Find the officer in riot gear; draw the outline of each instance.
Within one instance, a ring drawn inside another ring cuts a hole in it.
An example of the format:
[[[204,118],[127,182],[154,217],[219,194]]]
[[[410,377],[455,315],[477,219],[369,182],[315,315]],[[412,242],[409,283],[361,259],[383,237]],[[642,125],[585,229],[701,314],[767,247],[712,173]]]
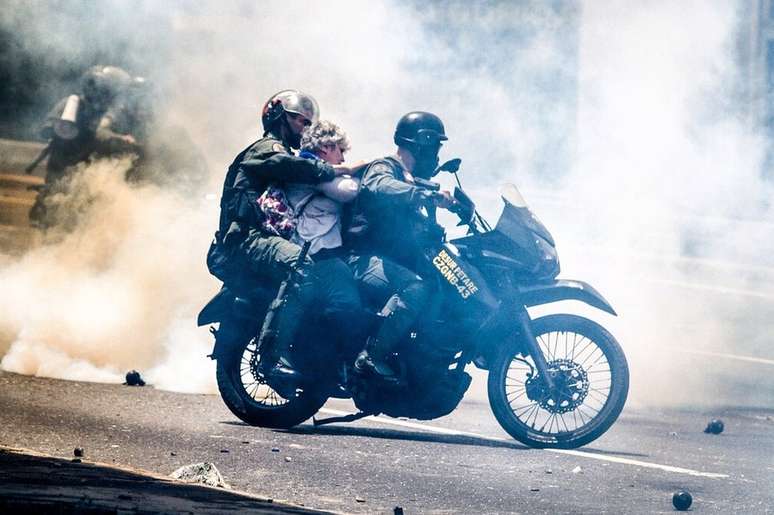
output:
[[[295,156],[293,150],[299,147],[303,130],[319,118],[319,109],[313,97],[296,90],[284,90],[272,96],[265,104],[262,111],[263,137],[238,154],[228,169],[223,188],[219,227],[207,256],[209,271],[238,293],[258,284],[278,284],[297,263],[302,248],[288,240],[289,235],[282,232],[283,225],[274,217],[291,211],[280,209],[270,213],[264,208],[267,191],[279,192],[286,183],[316,184],[332,180],[336,174],[334,168],[323,160],[309,160]],[[297,378],[298,374],[289,359],[289,350],[293,330],[287,326],[294,323],[302,311],[300,306],[286,307],[271,359],[275,366],[268,373],[290,379]],[[281,203],[282,199],[269,199]]]
[[[113,66],[94,66],[84,73],[80,82],[80,95],[71,95],[60,101],[48,114],[40,131],[41,137],[49,141],[46,151],[48,158],[45,184],[41,190],[30,212],[30,219],[33,224],[44,228],[50,226],[53,221],[47,208],[47,200],[54,191],[66,191],[73,167],[82,162],[86,162],[94,154],[109,155],[119,152],[133,151],[135,142],[131,136],[115,132],[111,127],[112,121],[108,113],[116,101],[125,91],[131,80],[131,76],[123,69]]]
[[[351,216],[345,242],[353,251],[349,264],[365,295],[378,302],[386,302],[381,312],[384,318],[376,335],[368,341],[366,348],[357,358],[355,365],[360,372],[377,374],[388,380],[394,380],[395,372],[389,363],[389,357],[400,339],[404,337],[428,301],[430,290],[417,271],[418,248],[412,242],[419,227],[419,211],[424,208],[449,207],[454,202],[447,191],[433,192],[414,186],[414,177],[430,178],[438,165],[438,153],[446,137],[443,123],[436,115],[425,112],[410,112],[399,119],[394,136],[397,154],[373,161],[363,174],[359,196]]]

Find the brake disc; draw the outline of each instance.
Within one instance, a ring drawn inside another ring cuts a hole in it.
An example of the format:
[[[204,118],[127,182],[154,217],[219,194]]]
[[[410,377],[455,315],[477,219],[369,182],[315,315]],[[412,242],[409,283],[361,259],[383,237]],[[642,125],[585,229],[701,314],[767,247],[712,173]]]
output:
[[[572,411],[583,404],[589,390],[589,384],[588,375],[582,366],[569,359],[557,359],[548,363],[548,373],[552,375],[555,387],[550,391],[545,387],[544,382],[539,376],[530,377],[525,384],[527,395],[529,399],[537,402],[543,409],[552,413],[560,414]]]

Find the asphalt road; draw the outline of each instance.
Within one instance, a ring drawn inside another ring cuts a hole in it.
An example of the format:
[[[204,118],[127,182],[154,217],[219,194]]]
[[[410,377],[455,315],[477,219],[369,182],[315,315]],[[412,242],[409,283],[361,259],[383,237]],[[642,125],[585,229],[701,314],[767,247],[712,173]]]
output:
[[[498,426],[484,401],[467,400],[451,415],[429,423],[380,418],[318,428],[305,424],[290,432],[248,427],[228,412],[218,396],[181,394],[140,387],[73,382],[0,373],[0,445],[24,447],[58,456],[71,457],[74,447],[83,447],[88,460],[120,464],[166,474],[185,464],[206,461],[214,462],[230,485],[252,494],[320,509],[347,512],[392,512],[397,505],[407,513],[645,513],[672,512],[671,497],[674,490],[685,489],[693,493],[692,511],[706,513],[774,513],[774,409],[729,408],[700,411],[627,409],[608,434],[579,451],[530,450],[512,441]],[[718,436],[702,433],[711,417],[723,418],[726,430]],[[353,409],[348,401],[329,402],[326,415]]]

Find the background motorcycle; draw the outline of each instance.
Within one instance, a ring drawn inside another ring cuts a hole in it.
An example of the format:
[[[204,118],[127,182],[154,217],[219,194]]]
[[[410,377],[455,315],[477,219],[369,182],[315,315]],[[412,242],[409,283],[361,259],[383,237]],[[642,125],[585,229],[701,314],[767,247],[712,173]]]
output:
[[[600,437],[619,416],[628,394],[629,374],[624,353],[614,337],[597,322],[572,314],[553,314],[532,320],[526,308],[557,301],[575,299],[614,315],[615,311],[595,289],[581,281],[557,280],[559,265],[553,237],[527,206],[517,188],[511,184],[502,189],[503,211],[494,229],[485,222],[459,184],[454,193],[456,203],[452,210],[469,229],[467,236],[447,242],[431,208],[417,211],[418,228],[413,241],[418,251],[417,271],[428,281],[436,283],[432,304],[393,356],[394,365],[401,371],[398,385],[385,384],[380,378],[353,373],[352,361],[365,342],[336,342],[317,331],[314,319],[299,322],[303,328],[296,337],[294,360],[307,382],[291,390],[266,379],[261,370],[261,357],[269,352],[258,345],[263,315],[277,292],[260,289],[237,295],[227,285],[199,314],[199,325],[220,322],[212,357],[217,360],[217,379],[221,397],[232,412],[245,422],[262,427],[289,428],[313,416],[329,397],[352,398],[361,413],[317,422],[347,421],[382,413],[395,417],[430,419],[446,415],[457,406],[472,381],[465,368],[469,363],[488,371],[488,396],[495,418],[512,437],[532,447],[576,448]],[[438,169],[456,174],[460,160],[451,160]],[[438,189],[436,182],[417,180],[421,187]]]

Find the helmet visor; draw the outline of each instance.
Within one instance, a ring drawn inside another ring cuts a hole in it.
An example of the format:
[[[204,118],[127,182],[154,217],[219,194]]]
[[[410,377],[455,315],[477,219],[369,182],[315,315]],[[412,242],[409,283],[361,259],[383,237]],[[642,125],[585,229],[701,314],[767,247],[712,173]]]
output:
[[[414,141],[419,145],[424,146],[435,146],[440,147],[442,141],[446,141],[448,139],[445,135],[438,132],[432,129],[421,129],[417,131]]]

